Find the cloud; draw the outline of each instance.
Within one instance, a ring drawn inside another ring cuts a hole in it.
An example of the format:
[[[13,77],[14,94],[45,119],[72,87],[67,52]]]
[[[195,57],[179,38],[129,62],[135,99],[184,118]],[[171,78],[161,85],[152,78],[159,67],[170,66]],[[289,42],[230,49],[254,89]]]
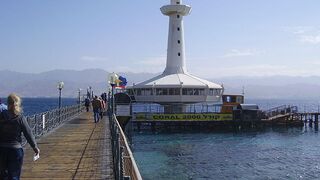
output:
[[[106,69],[111,72],[111,71],[114,72],[137,72],[135,68],[126,66],[113,66],[109,68]]]
[[[283,28],[284,30],[293,34],[296,35],[296,36],[300,42],[307,44],[311,44],[315,45],[320,44],[320,29],[319,27],[311,26],[294,26],[292,27],[285,27]]]
[[[108,71],[121,72],[125,72],[144,73],[156,73],[163,72],[164,68],[165,70],[166,61],[166,57],[164,56],[161,56],[157,57],[148,57],[143,60],[137,61],[132,62],[124,66],[122,65],[115,64],[114,66],[110,67],[107,68]]]
[[[319,66],[320,64],[320,62],[319,61],[315,61],[310,63],[311,65],[315,65]]]
[[[319,44],[320,42],[320,34],[316,35],[304,35],[300,36],[300,41],[304,43],[317,44]]]
[[[166,56],[159,56],[157,57],[150,57],[143,59],[145,60],[138,61],[136,62],[136,66],[135,71],[143,72],[147,72],[156,73],[161,72],[165,69],[166,63]]]
[[[305,76],[320,75],[320,72],[318,71],[318,67],[312,67],[307,69],[303,69],[300,67],[292,67],[284,65],[283,65],[282,65],[260,64],[262,65],[243,65],[228,67],[215,67],[214,69],[211,67],[201,67],[193,68],[192,73],[192,74],[197,75],[201,77],[213,78],[224,77],[242,76],[253,77],[274,76],[278,75],[283,76]]]
[[[261,54],[261,51],[260,51],[253,49],[241,49],[243,50],[236,49],[232,49],[231,51],[223,55],[222,58],[229,58],[238,57],[251,56],[255,56]]]
[[[148,58],[144,60],[140,61],[137,62],[137,64],[149,66],[164,66],[166,63],[166,58],[165,56],[162,56],[158,57],[154,57]]]
[[[282,28],[284,31],[289,32],[293,34],[303,34],[314,31],[317,28],[313,26],[286,26]]]
[[[82,61],[91,62],[97,62],[106,61],[109,59],[105,57],[90,56],[83,56],[80,58]]]

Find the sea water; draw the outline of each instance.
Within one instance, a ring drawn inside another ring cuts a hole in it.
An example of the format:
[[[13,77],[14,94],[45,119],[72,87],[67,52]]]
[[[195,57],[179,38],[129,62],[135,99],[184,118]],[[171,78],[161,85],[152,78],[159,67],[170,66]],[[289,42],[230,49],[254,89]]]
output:
[[[320,137],[318,131],[313,128],[305,127],[303,128],[269,128],[262,131],[241,132],[235,133],[230,132],[218,133],[206,133],[196,132],[192,133],[156,134],[147,133],[137,134],[133,137],[134,144],[133,149],[134,155],[141,173],[144,179],[320,179]]]
[[[132,149],[138,166],[143,178],[148,180],[169,179],[175,180],[186,179],[249,179],[320,179],[320,137],[317,127],[306,125],[305,127],[297,128],[266,128],[262,130],[251,130],[236,132],[225,131],[213,132],[203,132],[199,131],[170,133],[134,132],[132,139]],[[256,103],[263,109],[267,109],[284,104],[297,105],[300,112],[309,111],[317,112],[320,104],[318,100],[247,100],[247,103]],[[24,98],[23,106],[25,114],[29,115],[53,109],[58,107],[58,100],[54,98]],[[71,105],[76,103],[76,99],[63,99],[62,105]]]
[[[135,132],[132,137],[133,149],[133,153],[143,178],[148,180],[163,179],[169,180],[190,179],[250,179],[320,179],[320,138],[317,127],[308,125],[300,128],[266,128],[262,130],[249,130],[237,132],[205,132],[198,131],[169,133]],[[318,109],[319,101],[315,100],[248,100],[247,103],[256,103],[263,109],[268,109],[277,106],[287,104],[298,106],[300,111],[311,111],[316,112]]]
[[[24,115],[31,115],[47,111],[54,109],[59,107],[59,103],[58,98],[22,98],[22,105],[24,113]],[[62,107],[76,104],[77,103],[77,99],[75,98],[62,98],[61,101],[61,105]],[[4,102],[6,102],[5,99]]]

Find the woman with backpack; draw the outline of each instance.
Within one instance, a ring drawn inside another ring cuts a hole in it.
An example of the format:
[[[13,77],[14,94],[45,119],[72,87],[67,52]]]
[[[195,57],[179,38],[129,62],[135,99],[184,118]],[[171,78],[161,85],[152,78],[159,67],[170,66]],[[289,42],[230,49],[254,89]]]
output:
[[[10,94],[7,99],[8,110],[2,111],[0,115],[0,179],[6,179],[19,180],[21,172],[23,162],[24,152],[22,146],[22,136],[22,131],[27,141],[30,145],[36,154],[39,155],[40,151],[35,140],[35,138],[25,118],[22,114],[21,99],[18,95],[14,94]]]

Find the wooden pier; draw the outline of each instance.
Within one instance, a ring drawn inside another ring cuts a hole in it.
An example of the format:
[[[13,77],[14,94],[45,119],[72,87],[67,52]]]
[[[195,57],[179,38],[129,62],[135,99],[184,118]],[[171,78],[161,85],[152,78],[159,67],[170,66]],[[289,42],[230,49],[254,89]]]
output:
[[[84,112],[78,117],[67,122],[55,131],[41,138],[38,142],[40,150],[40,159],[34,162],[32,160],[33,156],[33,152],[27,145],[25,152],[24,162],[21,179],[28,179],[32,180],[39,179],[40,180],[51,179],[114,179],[113,164],[113,157],[111,149],[111,144],[109,122],[108,117],[104,117],[99,123],[95,124],[93,118],[92,112]]]

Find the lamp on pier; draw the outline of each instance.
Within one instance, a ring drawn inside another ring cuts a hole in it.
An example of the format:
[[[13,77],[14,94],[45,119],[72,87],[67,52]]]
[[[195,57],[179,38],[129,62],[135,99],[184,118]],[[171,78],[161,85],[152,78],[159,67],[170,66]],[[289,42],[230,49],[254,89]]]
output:
[[[62,81],[58,83],[57,88],[59,91],[59,110],[61,107],[61,92],[64,87],[64,81],[63,83]]]
[[[78,101],[80,105],[81,103],[81,93],[82,89],[80,87],[78,90]]]
[[[93,97],[92,87],[90,85],[87,89],[87,98],[92,99]]]
[[[108,78],[108,82],[111,86],[111,94],[112,92],[111,99],[111,112],[113,115],[114,111],[114,89],[116,84],[119,77],[116,73],[112,72],[114,73],[110,73]]]

